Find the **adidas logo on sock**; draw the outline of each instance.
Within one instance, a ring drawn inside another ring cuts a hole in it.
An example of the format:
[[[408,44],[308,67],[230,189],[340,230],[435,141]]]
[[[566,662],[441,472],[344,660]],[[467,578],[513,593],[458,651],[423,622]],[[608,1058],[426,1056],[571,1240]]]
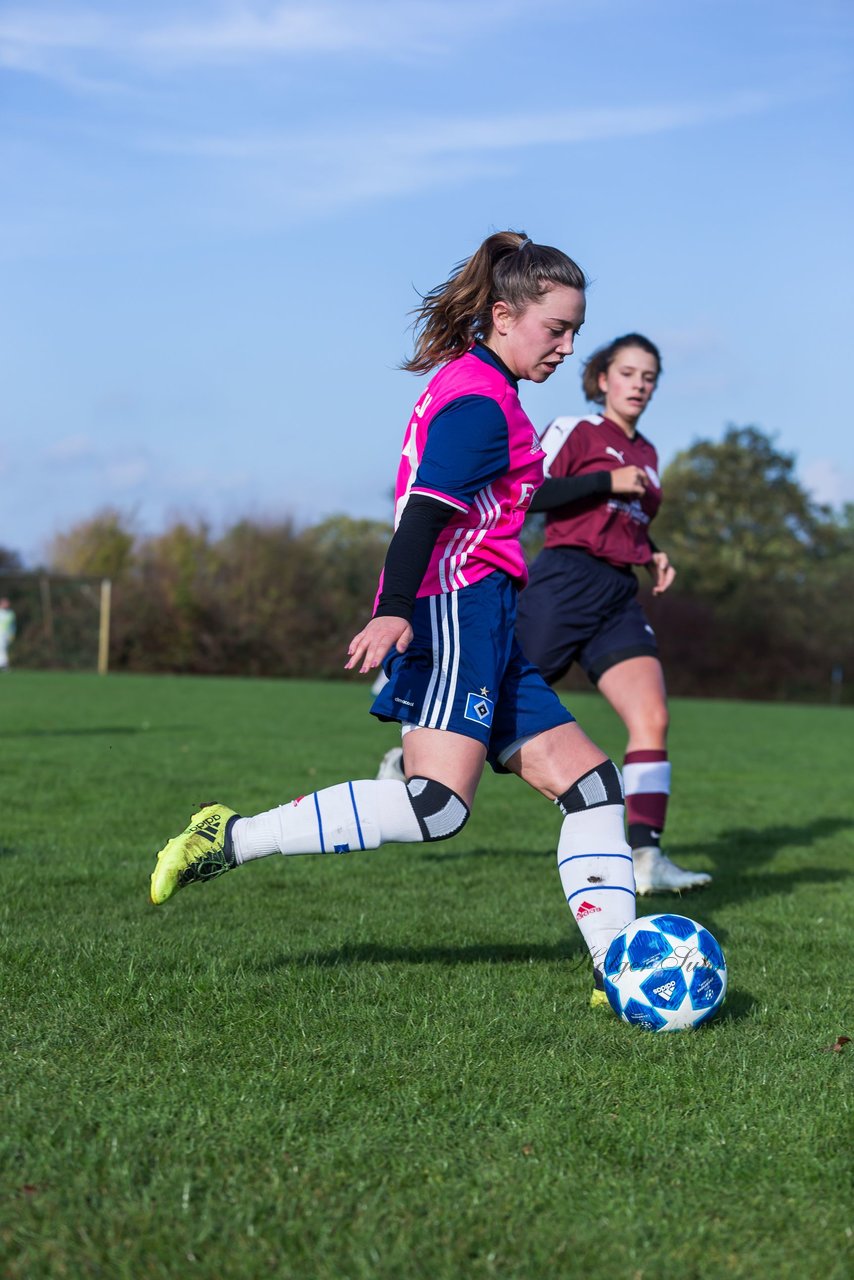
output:
[[[578,920],[590,914],[601,912],[602,908],[583,900],[576,914],[576,919]]]

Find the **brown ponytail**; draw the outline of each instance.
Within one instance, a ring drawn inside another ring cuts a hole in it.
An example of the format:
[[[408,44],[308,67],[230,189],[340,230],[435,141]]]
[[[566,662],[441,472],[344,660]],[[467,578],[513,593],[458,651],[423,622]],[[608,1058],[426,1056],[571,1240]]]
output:
[[[516,312],[543,295],[551,286],[562,285],[584,292],[587,282],[583,272],[573,260],[555,248],[534,244],[525,234],[508,230],[490,235],[470,258],[457,265],[449,279],[426,294],[414,312],[415,348],[413,356],[401,366],[412,372],[425,373],[444,362],[464,354],[475,339],[487,337],[492,328],[492,307],[496,301],[503,300]]]
[[[582,388],[587,400],[600,405],[605,403],[605,393],[599,388],[599,377],[606,372],[621,350],[632,347],[637,347],[651,355],[655,358],[658,368],[657,376],[661,376],[662,368],[661,356],[657,346],[641,334],[631,333],[614,340],[609,344],[595,351],[584,364],[582,376]]]

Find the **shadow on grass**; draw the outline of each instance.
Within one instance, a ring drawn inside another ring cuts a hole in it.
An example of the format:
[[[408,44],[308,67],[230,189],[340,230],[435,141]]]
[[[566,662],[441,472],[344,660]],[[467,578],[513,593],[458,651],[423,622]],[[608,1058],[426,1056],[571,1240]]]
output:
[[[561,962],[567,972],[592,972],[589,955],[568,939],[554,944],[479,944],[459,947],[445,946],[398,946],[376,943],[354,943],[324,950],[306,951],[292,955],[282,954],[255,966],[259,972],[266,973],[297,966],[319,969],[395,963],[450,966],[467,965],[495,965],[516,964],[529,966],[538,963]],[[719,1019],[729,1021],[739,1021],[749,1018],[758,1007],[758,1001],[747,991],[729,988]]]
[[[113,736],[173,732],[187,733],[197,726],[185,725],[159,725],[155,727],[141,725],[131,726],[118,726],[83,727],[21,730],[0,731],[0,739],[39,738],[90,736]]]
[[[457,946],[430,945],[416,946],[375,943],[345,943],[338,947],[292,954],[283,953],[256,966],[260,971],[266,972],[292,966],[328,968],[365,964],[404,963],[414,965],[520,964],[525,965],[543,962],[564,962],[572,971],[590,969],[589,955],[569,938],[553,944],[518,944],[504,943]]]
[[[711,840],[698,844],[671,845],[668,852],[695,855],[711,859],[720,870],[731,871],[735,862],[740,866],[749,860],[749,870],[768,861],[786,848],[807,846],[836,835],[843,831],[851,832],[854,827],[854,816],[827,815],[801,825],[781,824],[762,828],[748,827],[733,827],[720,832]]]
[[[810,863],[794,871],[776,871],[766,866],[774,857],[788,848],[803,848],[845,832],[854,832],[854,817],[823,816],[801,825],[779,824],[763,828],[735,827],[723,830],[713,838],[700,844],[666,844],[666,852],[678,863],[689,868],[705,869],[711,862],[712,884],[703,890],[679,895],[670,893],[657,894],[638,900],[638,914],[654,914],[679,902],[685,907],[683,914],[692,915],[688,907],[695,903],[708,903],[713,907],[744,898],[791,892],[802,884],[829,885],[851,877],[854,872]],[[555,856],[554,850],[480,849],[476,850],[430,849],[420,855],[428,862],[459,861],[474,858],[522,858]]]
[[[725,1002],[713,1021],[724,1022],[740,1021],[750,1018],[759,1006],[759,1001],[747,991],[730,988],[726,992]]]
[[[801,825],[781,824],[759,829],[744,827],[730,828],[721,832],[713,839],[698,845],[671,845],[668,850],[676,862],[694,866],[693,856],[697,855],[703,865],[712,864],[713,883],[698,894],[687,894],[681,899],[686,905],[701,901],[712,909],[728,903],[780,894],[790,894],[802,886],[815,885],[831,887],[852,877],[852,870],[816,864],[804,848],[805,864],[791,871],[775,870],[767,865],[775,856],[789,848],[802,848],[854,829],[854,819],[838,816],[826,816]],[[658,895],[641,902],[663,903],[674,899],[669,895]]]
[[[705,888],[680,894],[654,894],[637,900],[637,917],[658,915],[665,912],[683,915],[704,925],[710,931],[725,950],[730,936],[730,931],[716,920],[715,912],[731,903],[754,902],[760,898],[793,893],[800,885],[825,885],[830,888],[851,875],[849,871],[806,868],[795,872],[754,876],[721,877]]]

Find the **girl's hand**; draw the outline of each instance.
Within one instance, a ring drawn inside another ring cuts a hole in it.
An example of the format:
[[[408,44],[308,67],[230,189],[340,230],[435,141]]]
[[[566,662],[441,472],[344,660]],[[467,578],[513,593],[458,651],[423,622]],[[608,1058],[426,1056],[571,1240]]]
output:
[[[642,496],[650,484],[648,477],[643,469],[634,465],[630,465],[610,471],[611,485],[611,492],[623,496]]]
[[[412,626],[402,617],[374,617],[361,632],[355,636],[348,647],[348,660],[345,666],[346,670],[354,669],[360,662],[359,671],[363,674],[379,666],[391,647],[395,646],[400,654],[407,649],[413,638]]]
[[[653,552],[651,561],[647,564],[647,568],[653,580],[652,595],[660,595],[671,585],[676,575],[676,571],[670,562],[666,553],[662,551]]]

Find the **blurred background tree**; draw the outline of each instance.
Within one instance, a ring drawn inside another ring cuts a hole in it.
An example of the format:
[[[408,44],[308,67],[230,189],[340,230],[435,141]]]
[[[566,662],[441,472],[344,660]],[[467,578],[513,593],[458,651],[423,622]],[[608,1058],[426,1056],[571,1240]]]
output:
[[[69,637],[91,633],[97,578],[113,580],[112,670],[341,678],[348,640],[368,619],[391,529],[388,524],[338,515],[301,530],[289,518],[270,523],[243,519],[217,535],[206,522],[178,522],[157,536],[142,536],[131,517],[111,507],[55,536],[45,568],[25,573],[15,550],[0,548],[0,593],[9,595],[20,618],[16,660],[22,665],[93,665],[94,644],[62,639],[55,616],[52,647],[45,621],[45,589]],[[678,571],[674,587],[655,600],[641,571],[642,595],[658,637],[671,693],[692,695],[833,700],[854,703],[854,503],[837,512],[814,501],[797,479],[795,461],[756,426],[730,426],[720,442],[698,441],[675,457],[664,473],[664,502],[654,527],[655,542],[669,553]],[[542,542],[542,520],[527,521],[523,540],[530,558]],[[570,686],[586,687],[586,678],[576,670],[567,679]]]
[[[76,525],[68,531],[55,535],[48,552],[48,562],[53,572],[74,576],[88,576],[115,580],[120,578],[130,565],[136,538],[129,518],[113,508],[107,508],[90,519]]]
[[[834,670],[842,670],[854,682],[854,633],[851,602],[854,591],[854,542],[850,507],[837,516],[831,508],[815,502],[796,478],[795,458],[778,450],[772,438],[753,426],[729,427],[720,443],[700,441],[676,456],[662,476],[665,499],[654,527],[655,542],[667,551],[678,571],[674,588],[657,602],[644,594],[659,640],[671,692],[713,692],[760,697],[829,695]]]

